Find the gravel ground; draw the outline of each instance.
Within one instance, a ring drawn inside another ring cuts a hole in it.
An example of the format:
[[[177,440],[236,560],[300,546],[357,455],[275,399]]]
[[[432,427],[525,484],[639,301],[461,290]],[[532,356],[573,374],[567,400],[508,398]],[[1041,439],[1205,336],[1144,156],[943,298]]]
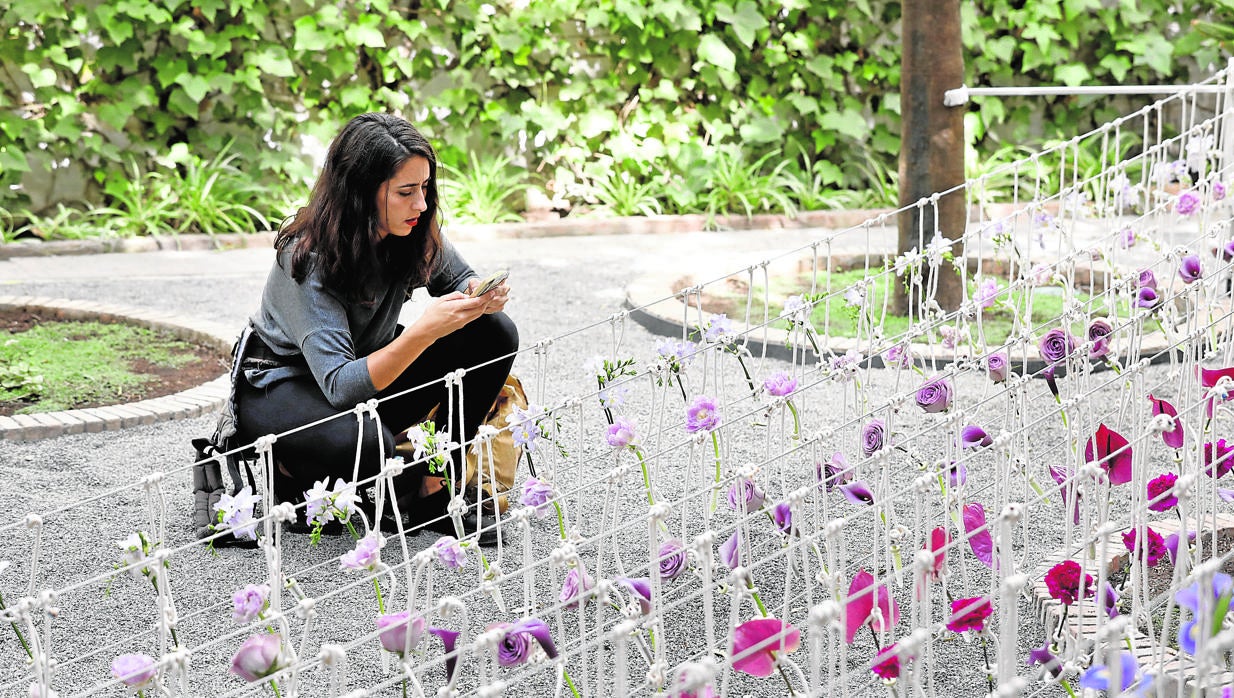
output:
[[[14,523],[30,511],[45,514],[35,589],[61,588],[50,650],[59,661],[55,685],[62,696],[91,692],[108,678],[107,663],[123,651],[157,654],[154,595],[146,580],[126,576],[99,583],[96,578],[120,561],[116,543],[138,528],[158,529],[148,518],[146,494],[131,485],[150,473],[176,471],[193,459],[189,439],[210,433],[214,418],[201,418],[100,434],[76,435],[30,443],[0,442],[0,463]],[[655,264],[687,271],[703,261],[690,253],[704,239],[712,261],[726,254],[736,270],[764,251],[796,244],[809,232],[659,239],[637,236],[462,243],[459,247],[478,270],[509,266],[515,299],[508,310],[519,326],[524,348],[569,329],[594,325],[520,357],[515,366],[535,402],[552,405],[595,388],[582,366],[585,358],[611,350],[616,340],[645,366],[658,339],[635,324],[606,321],[621,306],[623,284]],[[269,261],[269,252],[248,250],[223,253],[160,253],[0,262],[0,293],[95,299],[232,323],[238,328],[256,305]],[[602,414],[591,400],[563,414],[561,443],[573,452],[568,460],[545,453],[536,465],[562,489],[587,570],[605,577],[646,575],[648,557],[644,496],[636,466],[606,492],[604,477],[615,464],[599,441]],[[814,462],[840,448],[856,463],[859,426],[851,416],[916,386],[914,374],[877,370],[862,374],[862,391],[808,372],[799,405],[808,434],[828,430],[818,446],[768,460],[789,446],[778,416],[770,428],[750,426],[760,409],[751,399],[730,405],[722,437],[729,478],[739,464],[756,463],[770,502],[812,481]],[[196,695],[257,694],[224,671],[229,657],[245,636],[229,619],[231,591],[267,577],[262,554],[251,550],[194,548],[172,556],[170,575],[183,644],[196,647],[190,665]],[[1023,404],[994,389],[982,375],[965,375],[956,382],[958,413],[994,430],[1029,425],[1016,444],[1024,463],[990,452],[970,457],[966,499],[982,502],[992,519],[1006,501],[1029,501],[1033,496],[1018,468],[1034,463],[1036,481],[1048,480],[1041,463],[1068,459],[1065,431],[1041,382],[1026,385]],[[912,531],[924,531],[946,520],[938,492],[916,495],[911,486],[921,473],[907,455],[898,454],[883,474],[867,461],[858,472],[889,505],[860,509],[833,493],[809,497],[806,530],[841,516],[849,519],[834,550],[842,551],[844,585],[860,566],[883,575],[894,568],[876,511]],[[316,602],[317,617],[301,656],[314,656],[322,643],[346,643],[373,631],[373,588],[337,568],[334,558],[352,547],[347,537],[327,537],[314,549],[304,535],[284,537],[284,568]],[[431,574],[431,595],[463,598],[472,630],[519,615],[526,576],[514,573],[529,561],[537,564],[533,585],[539,609],[556,600],[561,571],[547,562],[556,546],[555,521],[531,519],[527,536],[513,523],[501,561],[505,613],[489,596],[476,592],[476,560],[466,572],[437,571]],[[828,596],[810,549],[799,544],[786,548],[765,517],[746,520],[759,559],[751,573],[773,616],[785,615],[805,631],[807,609]],[[711,443],[684,446],[680,394],[655,388],[645,377],[631,384],[630,410],[642,425],[665,420],[665,440],[647,444],[659,493],[670,502],[709,476]],[[661,641],[668,669],[705,651],[708,633],[699,585],[683,578],[665,585]],[[979,642],[942,632],[929,657],[935,695],[981,695],[986,689]],[[857,696],[883,693],[868,670],[875,646],[868,632],[848,649],[831,639],[822,655],[812,657],[808,639],[793,657],[807,675],[821,658],[823,676],[851,671],[850,681],[829,683],[830,691]],[[1027,572],[1062,543],[1061,504],[1036,504],[1013,539],[1018,568]],[[1107,373],[1080,378],[1097,396],[1085,423],[1120,414],[1129,395],[1174,385],[1168,366],[1143,370],[1131,392]],[[951,448],[952,421],[922,413],[910,404],[891,419],[915,452],[930,460]],[[162,481],[167,548],[191,544],[189,473],[179,470]],[[0,538],[0,557],[14,564],[0,579],[8,603],[25,594],[33,539],[24,526],[11,525]],[[615,651],[596,652],[595,631],[588,631],[590,659],[569,658],[573,679],[603,695],[628,694],[613,683]],[[691,370],[691,391],[738,395],[741,375],[731,356],[716,356]],[[392,674],[386,657],[371,640],[348,652],[347,687],[374,686]],[[950,588],[958,598],[991,592],[991,575],[969,553],[953,555]],[[1,634],[0,696],[24,696],[28,680],[12,633]],[[499,671],[514,696],[555,690],[551,671],[537,668]],[[689,540],[703,531],[708,513],[704,495],[674,509],[669,528]],[[1023,659],[1044,637],[1027,601],[1020,599],[1015,672],[1026,674]],[[778,677],[759,679],[731,674],[729,695],[780,696],[788,691]],[[580,635],[578,612],[548,610],[546,617],[563,649]],[[632,643],[627,649],[631,694],[645,694],[646,663]],[[327,695],[328,674],[316,668],[301,677],[300,695]],[[716,591],[712,616],[720,638],[729,620],[732,593]],[[721,504],[712,521],[718,547],[740,518]],[[621,616],[614,610],[590,608],[583,622],[611,626]],[[894,589],[905,618],[898,629],[910,627],[911,583]],[[789,553],[809,559],[807,577],[787,574]],[[758,377],[791,366],[770,360],[755,363]],[[432,543],[433,536],[406,538],[411,555]],[[424,673],[428,693],[443,680],[440,668]],[[460,684],[474,687],[479,677],[469,661]],[[945,601],[935,589],[933,619],[940,620]],[[406,582],[401,578],[391,604],[404,603]],[[742,621],[755,613],[747,600],[736,615]],[[910,564],[917,544],[905,544],[903,562]],[[1062,693],[1036,683],[1030,694]],[[376,693],[398,696],[397,684]],[[113,687],[98,689],[99,695],[120,695]],[[304,623],[292,618],[293,639]],[[578,447],[579,421],[587,440]]]

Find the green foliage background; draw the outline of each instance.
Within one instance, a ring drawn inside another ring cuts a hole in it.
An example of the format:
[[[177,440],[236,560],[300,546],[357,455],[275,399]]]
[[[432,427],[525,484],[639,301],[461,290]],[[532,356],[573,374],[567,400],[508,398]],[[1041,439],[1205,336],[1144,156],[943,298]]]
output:
[[[425,130],[448,164],[464,168],[470,151],[507,156],[545,182],[586,181],[600,171],[638,178],[670,175],[688,183],[703,181],[717,144],[751,163],[771,152],[805,161],[824,186],[867,188],[871,160],[893,170],[899,142],[899,3],[879,0],[373,0],[365,2],[309,0],[1,0],[0,10],[0,206],[11,211],[30,204],[19,185],[32,176],[79,176],[86,184],[81,199],[110,206],[109,182],[133,179],[132,165],[144,172],[186,167],[184,158],[167,157],[179,143],[204,160],[228,151],[245,177],[268,186],[302,185],[312,174],[300,141],[305,134],[327,142],[343,120],[366,110],[401,112]],[[1207,3],[1158,0],[966,0],[962,3],[968,85],[1187,83],[1219,62],[1218,50],[1187,31],[1193,18],[1207,16]],[[1006,142],[1082,132],[1119,112],[1116,102],[1094,98],[981,100],[971,105],[970,133],[985,150]]]

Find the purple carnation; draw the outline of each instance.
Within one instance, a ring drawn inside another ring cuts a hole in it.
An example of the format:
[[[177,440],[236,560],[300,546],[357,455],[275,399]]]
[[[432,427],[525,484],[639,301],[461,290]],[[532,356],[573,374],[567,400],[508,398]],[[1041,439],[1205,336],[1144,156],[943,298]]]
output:
[[[465,552],[457,539],[447,535],[439,538],[432,547],[438,561],[447,567],[453,569],[459,569],[466,566],[468,558]]]
[[[1094,321],[1087,327],[1087,338],[1093,344],[1089,350],[1089,355],[1090,359],[1097,359],[1105,357],[1109,352],[1109,342],[1108,337],[1113,330],[1110,324],[1104,320],[1099,319]]]
[[[553,488],[551,484],[534,478],[529,478],[524,484],[519,503],[524,506],[534,507],[536,516],[542,518],[548,515],[549,504],[553,498]]]
[[[1065,360],[1076,348],[1076,339],[1065,330],[1060,328],[1055,328],[1046,333],[1039,342],[1039,350],[1044,361],[1053,364]]]
[[[676,539],[670,539],[661,545],[658,550],[659,566],[659,573],[662,579],[673,579],[680,575],[685,569],[688,561],[687,553],[682,543]]]
[[[1181,260],[1178,273],[1180,278],[1187,284],[1193,283],[1201,278],[1203,274],[1203,270],[1199,256],[1194,254],[1188,254]]]
[[[994,383],[1003,383],[1007,378],[1009,362],[1006,354],[1002,352],[997,352],[989,356],[985,362],[987,372],[989,376]]]
[[[1136,306],[1141,308],[1152,309],[1158,305],[1160,300],[1156,291],[1150,287],[1144,286],[1137,289]]]
[[[1188,190],[1179,194],[1176,204],[1176,211],[1179,215],[1188,216],[1192,215],[1198,207],[1200,202],[1200,197],[1196,192]]]
[[[861,449],[864,456],[869,457],[875,453],[882,450],[886,445],[885,422],[879,419],[873,419],[862,427],[861,438],[862,440]]]
[[[752,479],[743,479],[738,482],[734,482],[730,487],[727,494],[729,508],[737,511],[741,511],[744,500],[746,512],[755,512],[762,508],[765,500],[765,494]]]
[[[936,377],[925,382],[918,390],[916,396],[916,404],[927,413],[934,413],[945,412],[950,409],[953,399],[953,391],[950,383],[945,377]]]
[[[797,386],[797,379],[790,377],[786,372],[778,372],[764,380],[763,385],[765,391],[771,396],[780,397],[789,395],[793,393]]]
[[[699,395],[687,409],[686,418],[686,431],[692,433],[703,431],[710,432],[717,428],[720,422],[720,416],[715,398]]]
[[[1212,200],[1215,202],[1223,200],[1227,194],[1227,188],[1222,181],[1213,181],[1211,190]]]

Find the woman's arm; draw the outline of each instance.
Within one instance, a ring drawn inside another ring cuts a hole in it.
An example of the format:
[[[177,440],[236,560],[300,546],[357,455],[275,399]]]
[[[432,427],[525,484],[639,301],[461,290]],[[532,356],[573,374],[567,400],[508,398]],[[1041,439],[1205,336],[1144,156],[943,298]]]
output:
[[[484,314],[489,303],[487,297],[471,298],[462,293],[456,292],[439,298],[432,299],[422,314],[413,324],[387,345],[371,353],[367,358],[367,367],[372,384],[379,391],[389,386],[430,346],[438,339],[451,333]]]

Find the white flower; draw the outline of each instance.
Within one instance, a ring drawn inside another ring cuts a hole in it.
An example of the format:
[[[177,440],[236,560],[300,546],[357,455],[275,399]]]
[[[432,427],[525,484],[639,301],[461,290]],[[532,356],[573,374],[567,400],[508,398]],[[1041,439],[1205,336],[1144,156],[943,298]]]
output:
[[[936,233],[927,246],[925,254],[927,259],[932,266],[940,264],[942,262],[944,254],[950,252],[952,245],[951,241]]]
[[[261,501],[261,497],[254,494],[250,486],[246,486],[233,496],[228,494],[221,495],[219,502],[215,504],[214,510],[222,514],[222,524],[226,527],[233,529],[233,534],[237,539],[256,540],[255,530],[257,522],[254,518],[254,510],[257,503]]]
[[[318,523],[325,524],[333,519],[333,512],[331,508],[330,497],[331,493],[328,487],[328,478],[316,482],[310,490],[304,492],[306,503],[306,517],[310,523]]]
[[[847,303],[858,308],[864,307],[866,298],[866,290],[864,286],[859,284],[855,284],[847,289],[844,294],[844,298]]]
[[[408,441],[413,446],[413,460],[419,460],[425,455],[428,442],[429,436],[422,426],[418,424],[407,429],[406,434]]]
[[[145,531],[137,531],[121,541],[116,542],[122,551],[121,564],[125,566],[141,565],[130,570],[131,574],[139,577],[150,573],[149,567],[142,565],[147,559],[147,555],[151,548],[148,535]]]
[[[357,494],[354,486],[340,478],[336,480],[335,486],[331,494],[331,500],[335,517],[344,522],[348,520],[360,502],[360,498]]]

